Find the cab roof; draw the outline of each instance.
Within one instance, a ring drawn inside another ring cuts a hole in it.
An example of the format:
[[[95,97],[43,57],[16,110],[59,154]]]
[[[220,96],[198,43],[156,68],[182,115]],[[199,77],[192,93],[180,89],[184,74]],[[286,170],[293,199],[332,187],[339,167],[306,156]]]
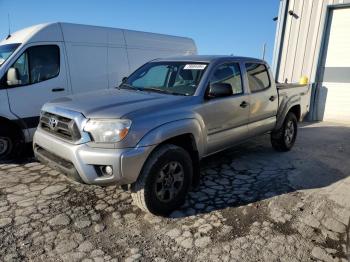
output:
[[[210,63],[217,62],[234,61],[253,62],[257,62],[266,64],[267,63],[263,60],[259,59],[250,57],[235,56],[219,55],[192,55],[188,56],[180,56],[167,58],[163,58],[152,60],[158,62],[163,61],[174,62],[178,61],[191,62],[195,62]]]

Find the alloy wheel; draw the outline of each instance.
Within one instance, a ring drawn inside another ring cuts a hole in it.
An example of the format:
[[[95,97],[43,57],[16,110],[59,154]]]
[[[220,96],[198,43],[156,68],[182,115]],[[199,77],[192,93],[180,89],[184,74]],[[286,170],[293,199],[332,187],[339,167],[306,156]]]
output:
[[[293,121],[288,121],[288,122],[285,129],[284,138],[287,145],[289,145],[293,142],[295,131],[295,127]]]
[[[181,190],[183,186],[184,182],[184,169],[181,163],[173,161],[164,165],[161,169],[156,179],[155,188],[155,192],[158,199],[162,202],[166,203],[171,201],[176,198],[178,194]]]

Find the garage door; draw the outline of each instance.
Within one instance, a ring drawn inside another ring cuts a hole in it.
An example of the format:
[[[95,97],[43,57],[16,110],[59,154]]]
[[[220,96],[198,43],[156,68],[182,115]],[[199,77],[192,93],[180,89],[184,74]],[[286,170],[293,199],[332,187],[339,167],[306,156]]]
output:
[[[324,120],[328,120],[340,122],[350,122],[350,8],[343,8],[339,9],[335,9],[331,12],[324,54],[323,64],[322,87],[326,92]]]

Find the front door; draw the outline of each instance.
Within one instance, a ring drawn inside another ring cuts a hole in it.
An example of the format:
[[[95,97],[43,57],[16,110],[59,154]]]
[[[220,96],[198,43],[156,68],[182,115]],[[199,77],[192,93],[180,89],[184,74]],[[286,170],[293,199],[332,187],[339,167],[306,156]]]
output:
[[[249,116],[249,95],[244,91],[239,63],[226,63],[217,66],[210,78],[210,83],[223,83],[230,84],[232,88],[232,95],[227,97],[210,99],[204,102],[202,115],[207,129],[207,154],[211,154],[233,145],[239,141],[247,137],[248,133],[247,124]]]
[[[62,50],[62,46],[60,43],[54,44],[50,44],[30,46],[22,53],[12,65],[11,68],[15,68],[18,81],[12,83],[6,80],[9,103],[11,112],[22,120],[28,129],[35,128],[38,123],[41,108],[43,104],[51,100],[65,96],[70,93],[68,89],[64,56]]]

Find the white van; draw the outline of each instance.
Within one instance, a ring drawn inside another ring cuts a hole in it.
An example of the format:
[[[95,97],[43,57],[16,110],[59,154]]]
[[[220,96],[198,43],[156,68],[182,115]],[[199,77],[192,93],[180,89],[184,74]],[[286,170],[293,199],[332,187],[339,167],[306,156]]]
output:
[[[187,38],[128,30],[64,23],[50,23],[33,26],[16,32],[0,43],[0,159],[8,158],[25,142],[31,142],[33,134],[38,123],[41,106],[48,101],[72,94],[107,88],[116,88],[121,82],[123,77],[127,76],[138,67],[152,59],[181,55],[189,55],[198,53],[193,39]]]

